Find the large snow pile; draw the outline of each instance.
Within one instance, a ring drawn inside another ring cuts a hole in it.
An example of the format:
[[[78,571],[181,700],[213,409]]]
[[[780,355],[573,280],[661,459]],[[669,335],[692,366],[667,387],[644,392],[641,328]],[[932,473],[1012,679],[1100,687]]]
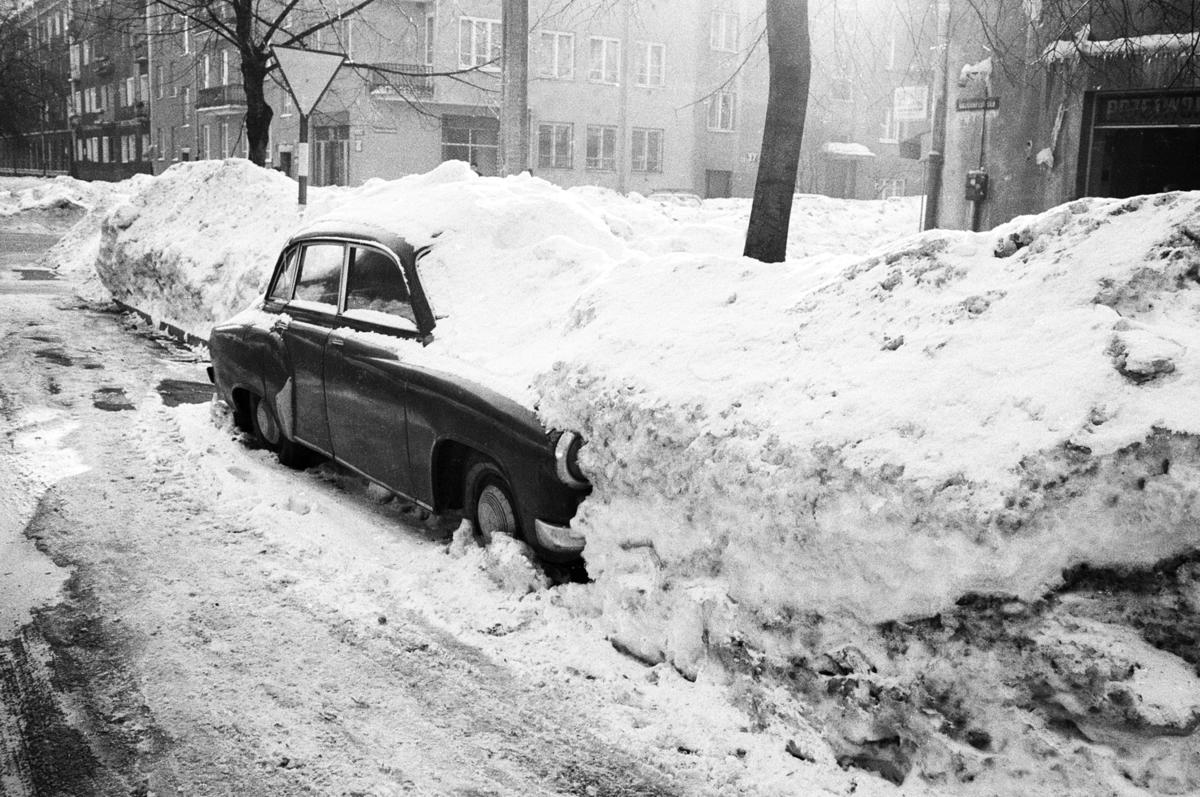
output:
[[[747,626],[747,613],[762,626],[803,611],[869,623],[935,613],[967,593],[1040,594],[1073,564],[1152,563],[1200,542],[1194,475],[1197,421],[1189,401],[1198,386],[1196,243],[1200,200],[1187,193],[1152,201],[1084,200],[985,234],[934,232],[915,237],[871,257],[829,251],[771,266],[740,258],[734,207],[685,209],[593,189],[567,191],[535,178],[479,179],[463,164],[449,163],[425,175],[318,194],[306,218],[348,218],[402,230],[415,245],[436,244],[421,266],[442,319],[435,344],[407,356],[469,371],[479,380],[537,407],[549,427],[580,429],[590,442],[583,455],[597,489],[578,521],[588,533],[590,572],[623,587],[611,596],[622,607],[636,602],[662,621],[637,630],[649,655],[667,655],[679,611],[709,618],[688,632],[712,639]],[[298,223],[291,180],[240,161],[179,166],[145,185],[107,220],[99,272],[116,297],[203,332],[262,287],[278,247]],[[800,200],[793,237],[804,240],[806,204]],[[827,231],[834,213],[814,215]]]
[[[0,178],[0,218],[33,212],[90,208],[101,198],[107,195],[115,186],[110,183],[92,183],[62,176],[54,178],[24,177],[10,177]]]

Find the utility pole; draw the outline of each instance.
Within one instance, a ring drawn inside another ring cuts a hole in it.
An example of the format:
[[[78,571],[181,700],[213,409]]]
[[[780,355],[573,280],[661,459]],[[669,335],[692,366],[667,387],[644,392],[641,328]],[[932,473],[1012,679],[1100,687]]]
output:
[[[528,0],[502,0],[502,83],[500,117],[500,175],[518,174],[529,167],[528,59],[529,19]]]
[[[949,25],[950,9],[949,0],[937,0],[937,62],[934,72],[933,98],[934,104],[930,150],[927,156],[926,189],[926,204],[922,229],[928,230],[938,226],[940,195],[942,183],[946,137],[946,107],[948,91],[947,76],[949,65]]]

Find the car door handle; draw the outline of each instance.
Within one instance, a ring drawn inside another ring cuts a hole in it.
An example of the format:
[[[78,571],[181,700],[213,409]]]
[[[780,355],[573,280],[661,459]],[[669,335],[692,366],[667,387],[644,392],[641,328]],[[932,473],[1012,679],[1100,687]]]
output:
[[[344,344],[344,339],[339,337],[330,337],[328,343],[332,346],[342,347]]]
[[[290,325],[290,320],[281,318],[275,321],[272,326],[272,331],[279,333],[286,331]]]

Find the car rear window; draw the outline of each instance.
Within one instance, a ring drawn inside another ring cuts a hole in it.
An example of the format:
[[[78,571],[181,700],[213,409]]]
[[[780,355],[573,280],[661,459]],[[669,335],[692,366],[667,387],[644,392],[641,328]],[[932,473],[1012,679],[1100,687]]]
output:
[[[364,247],[352,247],[347,276],[346,314],[352,316],[364,313],[378,313],[408,321],[415,326],[415,316],[411,306],[409,290],[402,271],[397,263],[388,255],[378,250]]]

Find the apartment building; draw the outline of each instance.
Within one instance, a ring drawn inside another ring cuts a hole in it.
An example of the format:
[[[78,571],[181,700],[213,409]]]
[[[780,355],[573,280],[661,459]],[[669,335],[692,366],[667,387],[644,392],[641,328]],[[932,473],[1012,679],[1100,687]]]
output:
[[[761,9],[753,1],[689,4],[630,2],[595,7],[591,4],[533,3],[529,49],[530,170],[561,185],[597,185],[620,191],[682,190],[711,196],[748,195],[753,189],[766,100],[765,48],[746,58],[762,27]],[[381,0],[360,13],[311,34],[300,46],[346,54],[348,60],[310,119],[312,184],[356,184],[373,177],[391,178],[426,170],[451,157],[471,162],[481,174],[495,174],[498,161],[501,28],[500,1],[422,2]],[[183,159],[240,155],[247,151],[242,119],[246,106],[235,54],[227,41],[189,29],[169,15],[156,18],[165,35],[151,35],[152,119],[156,172]],[[300,119],[277,79],[266,88],[273,111],[270,158],[273,166],[294,175]],[[297,10],[276,40],[284,41],[321,19],[310,10]]]
[[[529,43],[530,171],[563,186],[595,185],[623,192],[685,191],[707,197],[752,195],[764,122],[768,75],[762,0],[616,0],[602,4],[531,0]],[[310,178],[313,185],[350,184],[423,172],[450,158],[467,160],[482,174],[495,174],[498,165],[501,37],[501,0],[380,0],[290,45],[346,54],[347,60],[310,119]],[[161,172],[179,161],[247,155],[241,60],[230,41],[156,3],[118,24],[103,12],[113,5],[86,0],[35,0],[25,8],[49,52],[59,53],[69,74],[58,119],[47,120],[46,145],[33,157],[26,142],[20,156],[89,179],[119,179],[141,171]],[[876,0],[830,0],[813,14],[814,71],[799,190],[862,198],[919,192],[919,166],[898,156],[906,139],[914,139],[928,126],[926,45],[892,6]],[[295,176],[300,120],[276,70],[265,89],[273,113],[268,165]],[[293,8],[272,41],[283,44],[329,18],[325,5],[306,2]],[[18,154],[11,140],[0,142],[0,165],[15,164]],[[231,5],[213,4],[218,24],[232,23]],[[883,9],[893,15],[886,27],[876,24]]]

